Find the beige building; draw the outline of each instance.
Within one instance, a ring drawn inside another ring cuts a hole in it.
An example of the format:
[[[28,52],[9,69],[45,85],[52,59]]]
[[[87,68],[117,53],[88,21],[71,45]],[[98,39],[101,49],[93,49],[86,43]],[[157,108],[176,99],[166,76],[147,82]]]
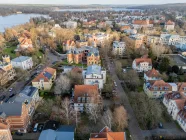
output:
[[[11,134],[9,127],[10,126],[0,123],[0,140],[13,140]]]
[[[56,79],[56,69],[55,69],[48,67],[46,68],[36,77],[32,80],[32,86],[37,88],[41,90],[50,90],[53,84],[55,79]]]

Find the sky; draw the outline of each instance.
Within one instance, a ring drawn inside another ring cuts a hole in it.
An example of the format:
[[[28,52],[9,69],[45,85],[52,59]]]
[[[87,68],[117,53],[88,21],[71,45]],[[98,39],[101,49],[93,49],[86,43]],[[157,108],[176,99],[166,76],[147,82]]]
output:
[[[186,0],[0,0],[0,4],[67,4],[72,5],[89,4],[158,4],[175,3],[186,3]]]

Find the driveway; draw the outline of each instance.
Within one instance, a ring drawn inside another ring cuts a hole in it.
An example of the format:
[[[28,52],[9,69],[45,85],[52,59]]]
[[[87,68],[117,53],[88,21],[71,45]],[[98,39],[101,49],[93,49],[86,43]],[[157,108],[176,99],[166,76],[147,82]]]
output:
[[[121,102],[122,101],[127,112],[128,113],[129,121],[128,127],[131,135],[132,140],[143,140],[144,138],[142,132],[140,128],[137,120],[134,113],[132,108],[130,104],[127,96],[121,85],[120,81],[116,74],[115,69],[115,65],[110,63],[110,61],[108,57],[109,56],[106,56],[106,60],[107,64],[110,68],[110,72],[112,76],[112,79],[116,82],[117,86],[117,92],[120,99],[120,101],[117,102]]]

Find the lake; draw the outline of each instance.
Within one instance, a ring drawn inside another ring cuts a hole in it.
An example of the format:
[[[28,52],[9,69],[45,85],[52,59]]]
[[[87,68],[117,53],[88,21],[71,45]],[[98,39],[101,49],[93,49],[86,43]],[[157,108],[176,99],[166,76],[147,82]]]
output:
[[[87,8],[83,9],[62,9],[56,10],[54,11],[66,12],[70,11],[68,12],[80,12],[95,11],[140,11],[140,9],[134,9],[120,8],[104,8],[100,9],[99,7],[99,9],[93,8]]]
[[[0,16],[0,32],[4,32],[5,30],[5,28],[9,28],[17,25],[23,24],[27,22],[29,22],[30,18],[34,17],[38,17],[42,16],[44,17],[48,17],[47,15],[35,14],[12,14],[14,15],[4,16],[5,17]]]

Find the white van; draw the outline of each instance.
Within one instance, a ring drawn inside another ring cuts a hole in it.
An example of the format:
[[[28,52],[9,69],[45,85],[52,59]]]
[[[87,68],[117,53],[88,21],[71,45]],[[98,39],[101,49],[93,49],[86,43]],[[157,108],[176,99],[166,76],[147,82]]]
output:
[[[36,123],[34,127],[33,132],[37,132],[38,123]]]

